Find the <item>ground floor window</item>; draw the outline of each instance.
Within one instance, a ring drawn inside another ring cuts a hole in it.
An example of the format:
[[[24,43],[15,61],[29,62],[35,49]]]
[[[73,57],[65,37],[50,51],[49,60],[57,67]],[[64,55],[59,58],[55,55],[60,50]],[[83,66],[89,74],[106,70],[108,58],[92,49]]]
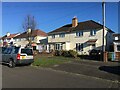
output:
[[[60,43],[56,44],[55,45],[55,50],[62,50],[63,49],[63,45]]]
[[[36,50],[36,46],[33,46],[33,50]]]
[[[83,43],[76,43],[76,51],[83,51]]]
[[[120,45],[117,45],[117,51],[120,51]]]
[[[51,46],[49,45],[48,47],[50,48],[47,50],[51,50]]]
[[[96,45],[94,44],[92,44],[92,49],[95,49],[96,47]]]

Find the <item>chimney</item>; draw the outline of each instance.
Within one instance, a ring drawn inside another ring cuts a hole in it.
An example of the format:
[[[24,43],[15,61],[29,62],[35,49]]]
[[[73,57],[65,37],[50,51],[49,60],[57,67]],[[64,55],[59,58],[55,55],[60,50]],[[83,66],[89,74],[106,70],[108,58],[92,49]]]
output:
[[[76,27],[78,24],[78,20],[76,16],[72,19],[72,27]]]
[[[7,37],[11,35],[9,34],[11,33],[7,32]]]
[[[28,27],[27,33],[31,33],[31,29],[29,28]]]

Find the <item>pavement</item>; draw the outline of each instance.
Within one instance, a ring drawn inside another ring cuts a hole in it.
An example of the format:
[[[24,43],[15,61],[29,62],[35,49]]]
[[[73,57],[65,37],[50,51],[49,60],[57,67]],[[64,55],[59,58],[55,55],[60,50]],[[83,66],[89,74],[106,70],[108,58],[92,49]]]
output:
[[[114,81],[120,82],[120,63],[116,62],[105,62],[107,63],[100,61],[84,60],[80,60],[82,61],[74,61],[72,62],[59,65],[56,65],[50,68],[53,68],[51,69],[63,71],[71,73],[79,74],[93,77],[103,79]]]
[[[2,65],[2,88],[118,88],[118,82],[116,82],[109,80],[96,78],[89,76],[87,76],[82,74],[78,74],[67,72],[61,70],[57,70],[49,68],[34,67],[30,66],[19,66],[14,68],[10,68],[4,65]],[[88,73],[92,73],[90,70]],[[84,71],[86,70],[81,69]],[[66,66],[67,67],[70,65]],[[78,67],[81,68],[83,67]],[[75,65],[77,65],[76,63]],[[72,66],[71,68],[73,68]]]

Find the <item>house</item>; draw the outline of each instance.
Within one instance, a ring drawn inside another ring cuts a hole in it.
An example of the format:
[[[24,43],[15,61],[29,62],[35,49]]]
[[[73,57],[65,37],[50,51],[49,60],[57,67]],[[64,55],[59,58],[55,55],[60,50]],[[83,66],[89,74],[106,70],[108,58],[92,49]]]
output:
[[[11,34],[8,32],[7,34],[0,38],[1,47],[4,46],[11,45],[9,44],[14,44],[14,37],[15,37],[21,33]]]
[[[78,22],[77,16],[76,18],[75,16],[72,20],[72,24],[68,24],[61,27],[48,33],[48,39],[49,49],[52,50],[74,50],[78,52],[80,54],[86,54],[88,55],[90,50],[95,49],[97,49],[102,50],[103,34],[103,25],[92,20],[90,20],[82,22]],[[105,39],[104,37],[105,48],[108,52],[110,48],[109,48],[113,41],[113,37],[112,35],[114,32],[108,28],[106,26],[105,29]]]
[[[120,52],[120,34],[113,34],[113,40],[114,38],[113,42],[114,48],[114,52]]]
[[[3,41],[1,36],[0,38],[0,47],[4,46],[3,45]]]
[[[118,60],[120,60],[120,34],[115,34],[117,33],[113,34],[113,39],[114,37],[113,43],[115,55],[115,59]]]
[[[15,45],[19,46],[23,46],[23,47],[27,45],[29,43],[28,40],[29,37],[32,43],[32,46],[34,50],[42,50],[44,48],[45,49],[46,48],[47,40],[47,34],[41,30],[37,29],[35,30],[27,31],[22,33],[19,35],[15,37],[14,36],[15,44]]]

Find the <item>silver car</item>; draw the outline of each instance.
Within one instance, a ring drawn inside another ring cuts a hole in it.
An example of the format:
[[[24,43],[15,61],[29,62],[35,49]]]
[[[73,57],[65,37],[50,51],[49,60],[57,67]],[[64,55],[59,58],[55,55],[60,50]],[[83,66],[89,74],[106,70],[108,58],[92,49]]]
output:
[[[33,55],[33,49],[31,48],[15,47],[6,47],[8,48],[2,49],[2,62],[6,63],[10,66],[9,67],[13,68],[14,67],[18,64],[29,64],[33,63],[34,60]]]

